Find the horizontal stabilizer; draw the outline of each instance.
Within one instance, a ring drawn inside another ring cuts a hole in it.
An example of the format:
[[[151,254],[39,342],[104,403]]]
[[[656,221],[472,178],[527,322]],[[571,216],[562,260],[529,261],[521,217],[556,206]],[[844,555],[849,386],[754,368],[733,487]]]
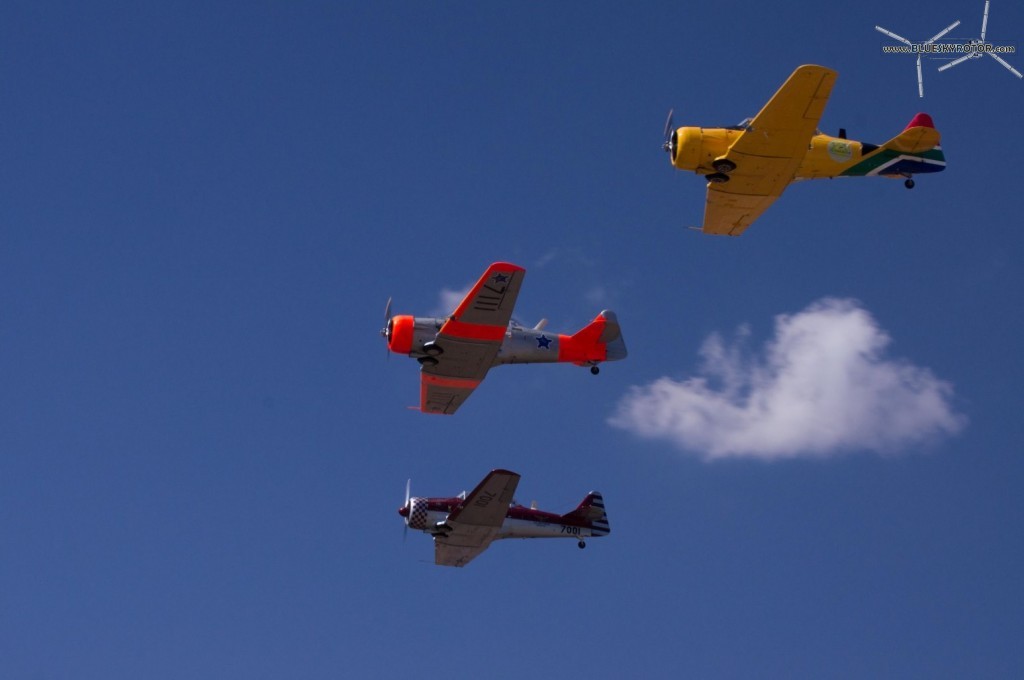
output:
[[[883,147],[902,153],[912,153],[919,154],[938,146],[940,141],[940,134],[935,128],[931,117],[924,113],[917,113],[905,129],[898,135],[884,144]]]

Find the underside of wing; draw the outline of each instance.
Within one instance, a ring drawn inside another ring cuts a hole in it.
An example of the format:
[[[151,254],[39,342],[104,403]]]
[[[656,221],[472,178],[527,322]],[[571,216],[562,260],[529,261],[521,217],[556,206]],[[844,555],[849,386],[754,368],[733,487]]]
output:
[[[728,181],[720,184],[709,184],[703,229],[704,233],[739,235],[780,196],[794,177],[807,151],[835,81],[836,72],[821,66],[805,65],[796,70],[750,123],[744,133],[732,144],[725,157],[736,166],[728,175]]]
[[[474,526],[500,528],[507,514],[520,478],[519,474],[506,470],[492,470],[474,489],[459,506],[455,508],[449,516],[447,522],[452,525]]]
[[[433,356],[423,364],[421,372],[421,410],[430,413],[453,414],[483,379],[493,365],[504,338],[525,273],[524,268],[508,263],[495,263],[490,266],[442,326],[435,339]]]
[[[488,548],[497,533],[497,529],[477,533],[473,537],[462,532],[454,532],[447,537],[435,537],[435,564],[445,566],[463,567]]]
[[[835,71],[821,66],[805,65],[798,67],[749,124],[745,133],[736,140],[730,149],[730,154],[737,153],[756,157],[779,158],[790,158],[796,156],[799,162],[805,154],[809,141],[815,132],[829,97],[837,75]]]
[[[523,268],[510,263],[499,262],[492,264],[476,283],[452,314],[445,326],[450,334],[456,336],[472,335],[476,327],[500,327],[503,331],[510,321],[513,310],[525,273]],[[446,332],[443,327],[442,333]]]
[[[758,218],[778,197],[778,195],[760,195],[756,193],[740,193],[723,189],[721,185],[712,184],[708,187],[702,232],[717,235],[738,236]]]
[[[494,470],[483,480],[447,518],[446,523],[451,529],[447,535],[435,537],[435,562],[440,565],[453,566],[464,566],[487,548],[497,535],[507,514],[520,478],[519,474],[506,470]]]
[[[452,378],[431,374],[432,369],[424,368],[421,372],[421,411],[428,413],[450,415],[454,414],[480,383],[482,379]]]

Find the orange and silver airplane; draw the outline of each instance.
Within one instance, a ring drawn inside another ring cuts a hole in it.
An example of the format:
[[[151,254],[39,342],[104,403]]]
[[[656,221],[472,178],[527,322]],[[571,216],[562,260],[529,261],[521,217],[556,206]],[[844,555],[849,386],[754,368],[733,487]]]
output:
[[[596,376],[600,362],[623,359],[627,353],[615,312],[603,310],[592,322],[573,335],[545,332],[546,319],[529,330],[512,321],[512,313],[526,270],[514,264],[499,262],[491,265],[453,312],[446,318],[415,317],[408,315],[391,316],[391,299],[387,304],[385,312],[386,324],[380,333],[386,338],[389,351],[415,357],[421,365],[420,410],[427,413],[453,414],[476,388],[493,366],[504,364],[566,362],[588,367]]]
[[[848,140],[844,129],[835,137],[823,134],[817,128],[837,76],[835,71],[815,64],[798,67],[755,117],[727,128],[673,127],[671,110],[666,124],[664,149],[675,167],[704,175],[708,183],[704,218],[701,230],[705,233],[738,236],[758,218],[783,192],[790,183],[797,180],[849,176],[878,176],[904,179],[907,189],[914,187],[913,174],[939,172],[946,166],[938,132],[928,114],[918,113],[900,134],[881,145]]]
[[[578,548],[585,548],[585,538],[609,535],[610,529],[602,495],[592,490],[572,512],[560,515],[516,504],[513,499],[521,475],[507,470],[497,469],[489,473],[471,493],[447,498],[430,498],[410,497],[410,488],[407,482],[404,505],[398,511],[408,527],[433,535],[435,547],[435,561],[437,565],[463,567],[497,540],[511,538],[570,538],[578,540]]]

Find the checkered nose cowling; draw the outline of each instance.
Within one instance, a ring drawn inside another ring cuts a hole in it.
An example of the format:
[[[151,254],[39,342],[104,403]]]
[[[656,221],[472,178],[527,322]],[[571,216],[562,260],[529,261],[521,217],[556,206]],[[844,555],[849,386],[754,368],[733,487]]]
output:
[[[426,499],[412,497],[409,501],[409,507],[408,526],[413,529],[420,530],[425,530],[427,526],[428,508],[428,504]]]

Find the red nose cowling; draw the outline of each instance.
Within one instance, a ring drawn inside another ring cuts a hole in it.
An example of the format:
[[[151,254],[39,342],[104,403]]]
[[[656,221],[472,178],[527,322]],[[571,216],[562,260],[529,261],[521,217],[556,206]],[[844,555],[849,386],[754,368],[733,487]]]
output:
[[[390,322],[388,348],[393,352],[401,354],[408,354],[411,350],[413,341],[414,329],[414,320],[412,316],[404,315],[400,315],[392,318]]]

